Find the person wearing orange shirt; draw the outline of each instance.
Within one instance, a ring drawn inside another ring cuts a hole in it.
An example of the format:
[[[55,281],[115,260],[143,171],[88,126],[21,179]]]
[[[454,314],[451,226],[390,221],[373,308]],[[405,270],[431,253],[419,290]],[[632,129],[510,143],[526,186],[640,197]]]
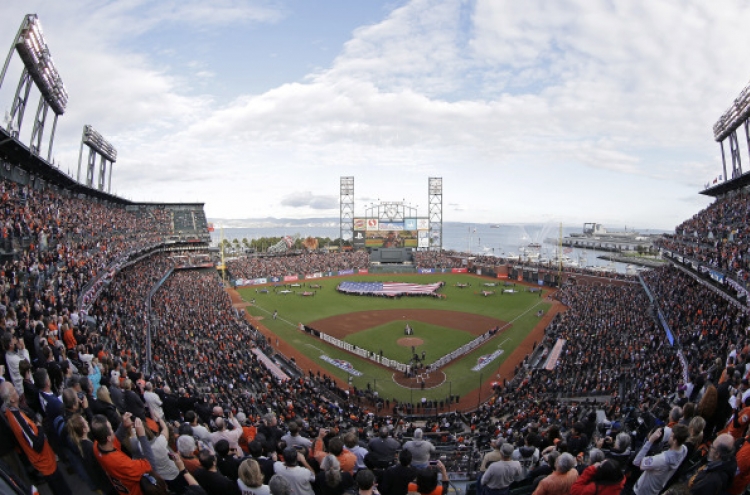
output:
[[[102,467],[118,493],[133,495],[143,495],[140,485],[141,478],[152,470],[152,467],[155,463],[150,444],[146,436],[143,422],[138,417],[133,422],[131,413],[124,413],[118,434],[130,433],[134,428],[140,450],[147,459],[134,459],[127,456],[120,448],[120,441],[113,431],[110,423],[104,416],[96,415],[91,422],[91,433],[95,441],[94,446],[94,456]],[[132,451],[137,451],[137,446],[133,446]]]
[[[62,338],[67,350],[71,350],[76,348],[77,342],[73,330],[67,324],[63,324],[62,329]]]
[[[0,386],[0,397],[4,404],[1,411],[3,418],[7,423],[21,448],[31,464],[43,475],[54,495],[71,495],[71,490],[57,466],[56,456],[44,434],[43,430],[34,423],[19,407],[20,396],[11,382],[3,382]]]
[[[336,457],[339,462],[341,471],[346,472],[353,475],[356,465],[357,459],[356,455],[349,451],[344,449],[344,440],[339,436],[329,439],[328,446],[329,452]]]

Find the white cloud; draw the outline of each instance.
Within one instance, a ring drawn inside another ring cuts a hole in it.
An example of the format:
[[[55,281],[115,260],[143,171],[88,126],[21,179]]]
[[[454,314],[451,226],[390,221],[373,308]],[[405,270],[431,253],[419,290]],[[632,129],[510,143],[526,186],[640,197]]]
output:
[[[325,195],[317,195],[310,191],[299,191],[286,195],[281,201],[281,205],[296,208],[308,208],[314,210],[330,210],[338,208],[339,203],[337,196]]]
[[[161,55],[135,49],[130,41],[153,35],[160,26],[181,25],[190,36],[218,38],[247,24],[264,23],[282,30],[291,6],[262,2],[159,2],[80,3],[46,8],[48,17],[42,17],[55,59],[69,87],[72,99],[61,135],[60,155],[66,163],[76,163],[81,125],[91,123],[118,147],[121,157],[112,180],[120,192],[137,200],[204,200],[209,216],[300,216],[314,209],[337,216],[336,195],[340,175],[355,175],[357,198],[410,199],[426,208],[426,177],[444,176],[446,202],[456,214],[446,220],[546,220],[552,211],[570,221],[621,218],[621,223],[670,228],[706,203],[697,193],[690,204],[682,202],[720,171],[720,156],[710,128],[750,76],[750,64],[741,63],[750,35],[744,24],[750,6],[738,0],[728,0],[719,8],[696,1],[505,1],[413,0],[390,11],[381,22],[357,28],[330,66],[262,93],[224,100],[205,81],[221,83],[222,74],[211,71],[200,57],[185,53],[182,72],[167,46]],[[9,22],[0,20],[0,32],[10,32]]]

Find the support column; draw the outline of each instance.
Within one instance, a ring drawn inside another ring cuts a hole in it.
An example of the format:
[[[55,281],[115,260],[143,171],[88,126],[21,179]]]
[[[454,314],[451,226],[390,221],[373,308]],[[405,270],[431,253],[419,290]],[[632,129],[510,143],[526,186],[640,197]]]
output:
[[[96,153],[93,149],[89,149],[89,154],[87,167],[86,186],[93,188],[94,179],[96,168]]]
[[[100,158],[100,163],[98,183],[98,190],[103,191],[106,178],[107,166],[107,160],[102,155]]]
[[[739,146],[737,136],[736,130],[730,133],[728,137],[729,137],[730,149],[732,161],[732,179],[733,179],[742,175],[741,159]],[[725,177],[725,181],[729,178]]]
[[[10,116],[10,120],[8,124],[8,130],[11,136],[17,138],[19,136],[28,99],[32,83],[32,79],[30,73],[25,68],[20,78],[11,109]]]
[[[430,177],[428,180],[428,203],[429,235],[429,250],[442,250],[442,241],[443,231],[442,218],[443,204],[442,177]]]
[[[31,136],[30,148],[31,154],[39,155],[44,129],[47,114],[49,106],[43,96],[40,99],[35,118]]]

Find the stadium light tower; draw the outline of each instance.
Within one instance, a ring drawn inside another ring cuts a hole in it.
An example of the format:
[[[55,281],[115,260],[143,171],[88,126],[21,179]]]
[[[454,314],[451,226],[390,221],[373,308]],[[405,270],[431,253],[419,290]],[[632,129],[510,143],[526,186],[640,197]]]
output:
[[[94,180],[94,176],[96,172],[96,155],[100,157],[99,177],[97,186],[98,190],[103,191],[109,162],[109,177],[108,181],[107,192],[111,191],[111,174],[113,165],[117,158],[117,150],[95,130],[89,125],[84,125],[79,153],[78,172],[77,181],[81,183],[81,168],[83,148],[85,144],[89,149],[88,161],[86,175],[86,186],[93,187]]]
[[[352,241],[354,232],[353,230],[354,212],[354,177],[350,176],[342,176],[340,179],[340,237],[342,244],[346,241]]]
[[[429,222],[430,250],[441,250],[443,244],[442,240],[443,236],[443,181],[442,177],[430,177],[428,180],[428,212]]]
[[[50,160],[58,117],[64,113],[68,102],[68,95],[59,73],[54,63],[43,35],[41,24],[36,14],[28,14],[24,18],[11,46],[0,74],[0,88],[3,83],[14,51],[18,53],[24,64],[24,68],[17,87],[9,115],[8,130],[12,137],[18,139],[31,88],[33,82],[41,93],[31,137],[30,149],[32,153],[39,155],[48,112],[50,108],[55,115],[49,142],[47,160]]]
[[[725,181],[730,179],[728,176],[723,141],[729,137],[730,154],[732,161],[732,179],[742,174],[739,141],[737,137],[737,129],[744,124],[745,132],[749,156],[750,154],[750,83],[748,83],[731,105],[713,126],[715,140],[720,144],[722,156],[723,169],[724,173],[723,177]]]

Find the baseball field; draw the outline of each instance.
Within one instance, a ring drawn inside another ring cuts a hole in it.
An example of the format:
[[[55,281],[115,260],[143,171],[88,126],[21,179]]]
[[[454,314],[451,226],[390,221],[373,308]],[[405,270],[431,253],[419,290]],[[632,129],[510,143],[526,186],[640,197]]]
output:
[[[521,344],[527,353],[533,345],[530,334],[539,335],[539,328],[551,306],[546,297],[535,288],[515,283],[462,274],[388,275],[357,275],[238,289],[252,318],[269,338],[271,345],[292,356],[303,370],[321,371],[336,378],[344,387],[347,382],[358,388],[378,392],[380,397],[415,403],[425,399],[442,400],[452,395],[464,398],[470,394],[476,396],[479,388],[484,396],[490,393],[492,381],[503,381],[498,370]],[[432,373],[418,372],[412,377],[351,353],[300,330],[300,323],[372,353],[407,364],[415,353],[425,366],[468,343],[494,327],[500,330],[480,346]],[[393,298],[351,295],[337,292],[335,287],[343,281],[380,281],[428,284],[441,281],[445,284],[439,291],[442,297],[412,296]],[[407,325],[414,331],[411,335],[404,334]]]

